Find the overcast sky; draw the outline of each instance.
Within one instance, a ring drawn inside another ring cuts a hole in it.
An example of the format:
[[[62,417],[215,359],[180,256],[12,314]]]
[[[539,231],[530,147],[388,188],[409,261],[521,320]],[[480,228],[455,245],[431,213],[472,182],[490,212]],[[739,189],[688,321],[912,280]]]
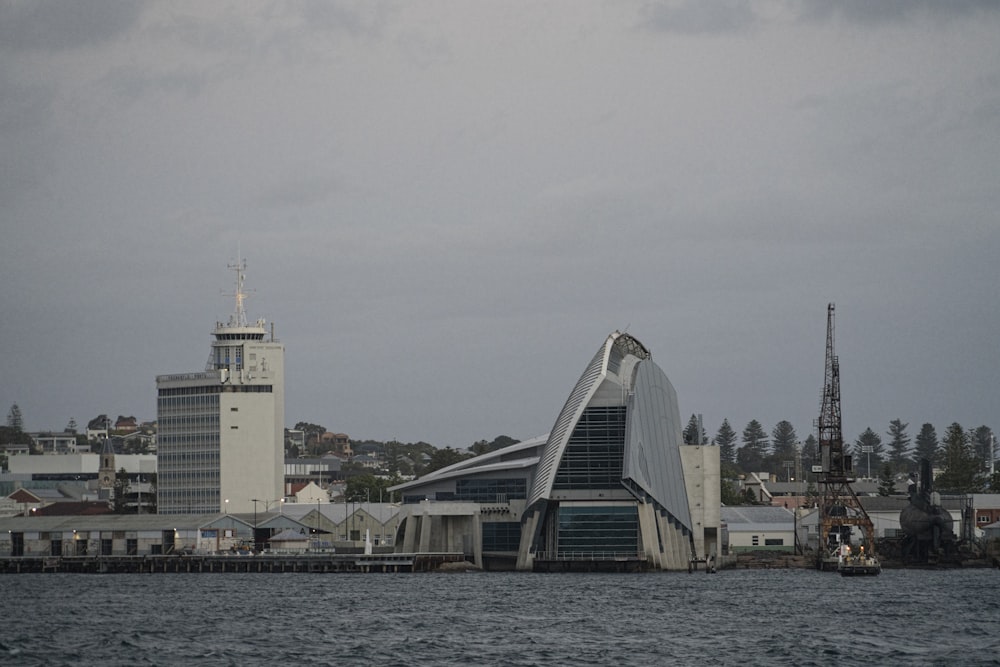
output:
[[[883,434],[897,417],[916,435],[922,423],[998,426],[1000,404],[1000,3],[963,1],[613,2],[138,2],[0,2],[0,406],[20,405],[27,430],[61,429],[103,414],[156,419],[155,375],[204,370],[214,324],[232,313],[236,253],[247,258],[248,315],[273,321],[286,350],[286,426],[305,420],[360,439],[400,439],[461,448],[503,434],[522,439],[548,432],[576,380],[609,332],[626,329],[648,347],[677,389],[683,419],[700,412],[711,437],[725,417],[739,433],[752,418],[769,430],[786,418],[804,439],[818,415],[823,382],[827,302],[836,302],[845,440],[854,441],[867,426]]]

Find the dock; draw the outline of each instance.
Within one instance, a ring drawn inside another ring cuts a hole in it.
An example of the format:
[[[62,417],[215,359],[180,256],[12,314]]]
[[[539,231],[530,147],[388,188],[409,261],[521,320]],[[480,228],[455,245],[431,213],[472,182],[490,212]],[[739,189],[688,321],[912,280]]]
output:
[[[236,555],[228,554],[71,556],[28,556],[0,558],[0,574],[37,573],[75,573],[98,574],[135,573],[379,573],[435,571],[445,564],[466,561],[463,553],[420,553],[352,554],[321,553]]]

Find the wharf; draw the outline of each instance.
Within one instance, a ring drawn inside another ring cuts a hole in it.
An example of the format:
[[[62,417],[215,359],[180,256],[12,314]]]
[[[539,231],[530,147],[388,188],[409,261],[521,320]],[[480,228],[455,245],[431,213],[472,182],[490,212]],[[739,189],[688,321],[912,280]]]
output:
[[[233,554],[151,555],[131,556],[121,555],[99,556],[29,556],[0,558],[0,574],[33,573],[84,573],[103,574],[126,573],[325,573],[423,572],[436,570],[446,563],[461,562],[466,559],[462,553],[430,553],[350,554],[320,553],[239,555]]]

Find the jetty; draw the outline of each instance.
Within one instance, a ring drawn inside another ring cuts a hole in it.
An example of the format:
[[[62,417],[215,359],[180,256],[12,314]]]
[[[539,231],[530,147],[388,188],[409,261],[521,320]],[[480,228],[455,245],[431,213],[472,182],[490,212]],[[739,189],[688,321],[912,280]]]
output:
[[[0,558],[0,574],[35,573],[78,573],[101,574],[130,573],[381,573],[436,571],[446,564],[464,562],[464,554],[447,552],[433,553],[342,554],[318,552],[314,553],[204,554],[67,556],[25,556]]]

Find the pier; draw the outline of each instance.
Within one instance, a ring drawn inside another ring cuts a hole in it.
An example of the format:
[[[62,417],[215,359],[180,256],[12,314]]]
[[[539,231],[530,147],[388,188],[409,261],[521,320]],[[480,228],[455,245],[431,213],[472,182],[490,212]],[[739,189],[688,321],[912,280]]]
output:
[[[263,553],[255,555],[213,554],[128,556],[124,555],[96,556],[29,556],[0,558],[0,574],[35,573],[77,573],[100,574],[131,573],[366,573],[425,572],[436,570],[446,563],[464,562],[465,556],[461,553],[410,553],[370,554],[304,553],[296,554],[274,554]]]

